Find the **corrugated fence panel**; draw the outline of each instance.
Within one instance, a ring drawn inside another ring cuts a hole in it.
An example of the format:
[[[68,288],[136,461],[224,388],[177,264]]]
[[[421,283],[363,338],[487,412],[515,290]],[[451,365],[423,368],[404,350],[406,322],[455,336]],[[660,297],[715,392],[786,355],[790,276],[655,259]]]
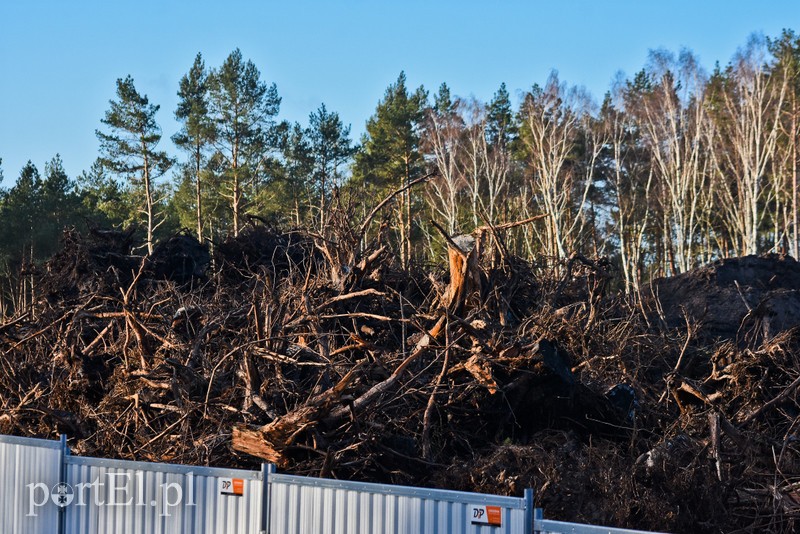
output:
[[[619,528],[570,523],[552,520],[536,519],[534,522],[534,532],[538,534],[660,534],[656,532],[649,532]]]
[[[67,457],[67,481],[74,490],[74,501],[66,510],[66,534],[106,533],[123,534],[256,534],[260,533],[263,487],[261,472],[76,457]]]
[[[52,489],[59,483],[60,473],[61,444],[56,441],[0,436],[0,533],[29,534],[51,534],[57,531],[59,509],[51,499]]]
[[[270,495],[269,534],[525,534],[526,505],[524,499],[480,494],[385,485],[348,482],[275,474],[270,474],[268,489]],[[500,509],[500,526],[481,525],[474,522],[475,508],[495,507]]]

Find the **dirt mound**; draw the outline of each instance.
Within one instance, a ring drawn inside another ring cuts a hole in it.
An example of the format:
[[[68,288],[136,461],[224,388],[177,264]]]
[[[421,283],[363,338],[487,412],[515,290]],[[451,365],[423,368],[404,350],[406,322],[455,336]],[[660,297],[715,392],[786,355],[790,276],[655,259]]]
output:
[[[200,243],[191,235],[180,233],[158,244],[150,256],[135,255],[133,250],[142,248],[136,237],[136,228],[130,228],[123,231],[92,228],[87,235],[81,235],[75,228],[67,228],[61,237],[61,248],[47,263],[43,272],[38,273],[39,278],[40,294],[52,304],[60,302],[82,300],[91,295],[103,295],[117,292],[118,288],[127,287],[138,277],[144,280],[167,280],[182,284],[204,277],[210,262],[208,247]]]
[[[128,283],[130,274],[140,260],[131,255],[135,240],[133,228],[123,231],[92,229],[88,235],[81,235],[75,228],[67,228],[61,236],[61,249],[50,259],[40,280],[40,293],[53,302],[80,298],[84,295],[109,292],[111,285]]]
[[[680,275],[656,280],[647,291],[646,299],[653,320],[662,319],[672,328],[685,326],[687,317],[691,324],[696,324],[700,333],[713,338],[734,339],[744,343],[755,343],[773,338],[782,332],[800,325],[800,264],[791,257],[772,255],[723,259]]]
[[[185,233],[181,233],[172,237],[156,246],[145,267],[151,275],[159,279],[172,280],[179,284],[185,284],[195,279],[203,279],[210,264],[211,258],[208,247],[200,243],[192,236]]]
[[[218,244],[215,250],[215,261],[219,266],[218,273],[225,277],[227,282],[241,282],[261,270],[266,269],[274,276],[287,277],[299,269],[315,269],[316,260],[313,242],[301,233],[284,233],[262,226],[250,226],[237,238],[228,240]]]
[[[24,314],[0,322],[0,432],[51,438],[66,432],[76,453],[144,460],[251,467],[266,459],[293,473],[520,495],[529,486],[549,518],[682,532],[792,532],[800,509],[800,450],[797,437],[800,418],[800,336],[797,332],[798,264],[789,258],[770,257],[724,260],[671,279],[657,280],[642,302],[604,293],[611,272],[607,261],[573,257],[557,272],[544,272],[496,247],[497,235],[474,233],[471,247],[450,246],[447,259],[435,270],[400,269],[380,236],[365,244],[354,230],[322,236],[253,226],[237,237],[216,245],[212,262],[205,247],[183,233],[160,245],[149,259],[133,253],[141,244],[133,232],[66,232],[62,247],[36,279],[41,298]]]

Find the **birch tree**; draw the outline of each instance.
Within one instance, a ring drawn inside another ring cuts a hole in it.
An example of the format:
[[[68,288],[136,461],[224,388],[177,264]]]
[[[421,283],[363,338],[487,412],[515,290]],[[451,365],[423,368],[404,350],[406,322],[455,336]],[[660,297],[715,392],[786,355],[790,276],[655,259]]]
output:
[[[484,162],[485,190],[483,208],[487,215],[489,222],[493,223],[497,222],[502,200],[508,193],[509,180],[512,169],[511,149],[517,134],[517,125],[513,114],[508,91],[503,83],[495,94],[486,109],[485,124],[480,153]]]
[[[787,85],[787,92],[782,112],[781,129],[783,152],[782,164],[787,174],[784,181],[788,206],[784,224],[786,235],[791,235],[790,244],[790,251],[793,258],[798,258],[799,250],[798,234],[800,230],[798,219],[798,142],[800,136],[800,37],[790,30],[784,30],[780,37],[771,42],[770,46],[777,63],[775,68],[781,70],[781,75],[785,77]]]
[[[442,84],[435,98],[434,106],[426,108],[422,144],[423,150],[437,171],[436,177],[428,182],[426,189],[428,203],[435,217],[444,221],[444,227],[451,236],[459,231],[460,195],[464,188],[464,181],[461,162],[463,149],[462,140],[464,129],[463,121],[459,113],[460,102],[452,100],[449,89],[446,84]]]
[[[534,202],[538,211],[550,215],[545,221],[545,231],[538,238],[546,254],[556,258],[566,258],[567,249],[573,247],[586,222],[585,206],[592,183],[596,161],[603,146],[601,130],[592,124],[591,99],[583,90],[561,83],[553,72],[544,87],[535,86],[525,97],[521,110],[521,138],[529,167],[528,174]],[[586,159],[580,162],[575,151],[580,151]]]
[[[473,223],[476,227],[481,224],[481,213],[492,223],[497,222],[502,200],[508,193],[508,180],[512,165],[511,146],[516,130],[508,93],[503,83],[488,106],[473,98],[464,105],[464,114],[466,122],[464,144],[466,160],[465,165],[466,183],[470,194]]]
[[[701,225],[701,212],[703,192],[707,185],[707,176],[704,166],[704,136],[708,118],[703,104],[705,83],[705,77],[695,56],[685,49],[677,57],[665,50],[651,51],[648,68],[638,75],[639,80],[632,83],[629,98],[630,110],[643,137],[654,172],[655,181],[660,198],[663,256],[669,271],[673,274],[691,269],[696,261],[696,241]]]
[[[776,68],[771,74],[766,38],[753,34],[745,47],[737,52],[724,77],[718,72],[720,79],[714,95],[718,108],[714,114],[714,170],[717,182],[715,189],[720,196],[719,204],[730,232],[735,239],[740,254],[756,254],[759,250],[759,229],[765,217],[764,205],[773,199],[777,192],[767,187],[766,175],[775,153],[780,126],[781,111],[787,90],[786,75]]]
[[[642,147],[639,132],[633,119],[625,110],[625,88],[619,84],[614,90],[614,100],[609,96],[604,103],[601,114],[608,141],[607,147],[606,178],[612,193],[612,205],[611,214],[615,227],[615,236],[618,240],[620,261],[626,292],[637,294],[640,288],[641,277],[640,273],[643,266],[643,257],[647,243],[645,242],[646,232],[652,217],[650,207],[653,179],[653,170]]]

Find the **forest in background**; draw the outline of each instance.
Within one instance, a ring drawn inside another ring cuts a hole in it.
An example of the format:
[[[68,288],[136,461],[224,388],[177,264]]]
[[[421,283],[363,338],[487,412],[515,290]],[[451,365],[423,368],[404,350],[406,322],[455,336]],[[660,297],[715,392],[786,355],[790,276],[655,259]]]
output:
[[[706,73],[691,50],[653,50],[643,68],[630,78],[619,76],[600,103],[583,89],[560,80],[557,73],[521,94],[516,104],[503,84],[488,103],[452,95],[445,83],[434,92],[408,86],[403,72],[386,90],[358,143],[341,117],[322,103],[304,125],[279,120],[281,98],[275,85],[264,81],[258,68],[235,49],[221,66],[207,66],[199,53],[178,86],[179,106],[171,111],[182,125],[179,132],[162,132],[158,120],[159,106],[138,90],[132,77],[119,78],[107,111],[98,124],[99,155],[92,167],[75,177],[68,177],[58,154],[40,170],[31,161],[21,169],[15,183],[0,187],[0,318],[27,308],[35,294],[33,274],[57,248],[64,227],[138,227],[150,253],[156,243],[184,229],[213,246],[257,219],[282,228],[305,227],[325,239],[332,217],[344,214],[352,221],[364,221],[381,198],[410,184],[370,229],[373,236],[384,231],[403,268],[434,261],[446,252],[446,244],[433,222],[452,235],[547,214],[539,221],[507,230],[507,249],[543,268],[553,267],[576,252],[591,258],[607,257],[616,268],[618,287],[632,294],[654,277],[676,275],[713,259],[775,251],[798,257],[797,141],[800,134],[800,38],[792,29],[772,38],[753,34],[727,64]],[[164,135],[169,135],[181,153],[168,154]]]

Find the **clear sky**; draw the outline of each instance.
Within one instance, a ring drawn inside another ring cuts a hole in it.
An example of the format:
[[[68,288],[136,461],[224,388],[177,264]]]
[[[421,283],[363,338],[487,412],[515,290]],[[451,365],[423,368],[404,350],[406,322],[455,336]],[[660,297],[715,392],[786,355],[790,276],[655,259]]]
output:
[[[308,115],[324,101],[329,110],[337,111],[357,139],[388,85],[405,69],[410,86],[423,85],[432,91],[446,81],[454,94],[488,100],[503,81],[514,97],[535,83],[543,83],[551,69],[558,70],[562,81],[585,86],[600,101],[617,71],[632,75],[644,65],[649,49],[688,47],[697,53],[709,71],[717,60],[725,64],[754,30],[775,37],[784,27],[800,31],[800,0],[664,0],[436,1],[331,1],[289,0],[277,1],[75,0],[0,0],[0,151],[5,187],[10,187],[29,158],[40,168],[59,152],[69,175],[75,177],[96,159],[98,143],[94,133],[115,91],[115,80],[132,74],[137,89],[161,107],[158,118],[164,132],[164,149],[177,154],[168,138],[178,129],[173,117],[179,79],[190,67],[197,52],[202,52],[208,67],[218,67],[235,47],[259,67],[264,81],[275,82],[283,100],[279,118],[306,123]]]

